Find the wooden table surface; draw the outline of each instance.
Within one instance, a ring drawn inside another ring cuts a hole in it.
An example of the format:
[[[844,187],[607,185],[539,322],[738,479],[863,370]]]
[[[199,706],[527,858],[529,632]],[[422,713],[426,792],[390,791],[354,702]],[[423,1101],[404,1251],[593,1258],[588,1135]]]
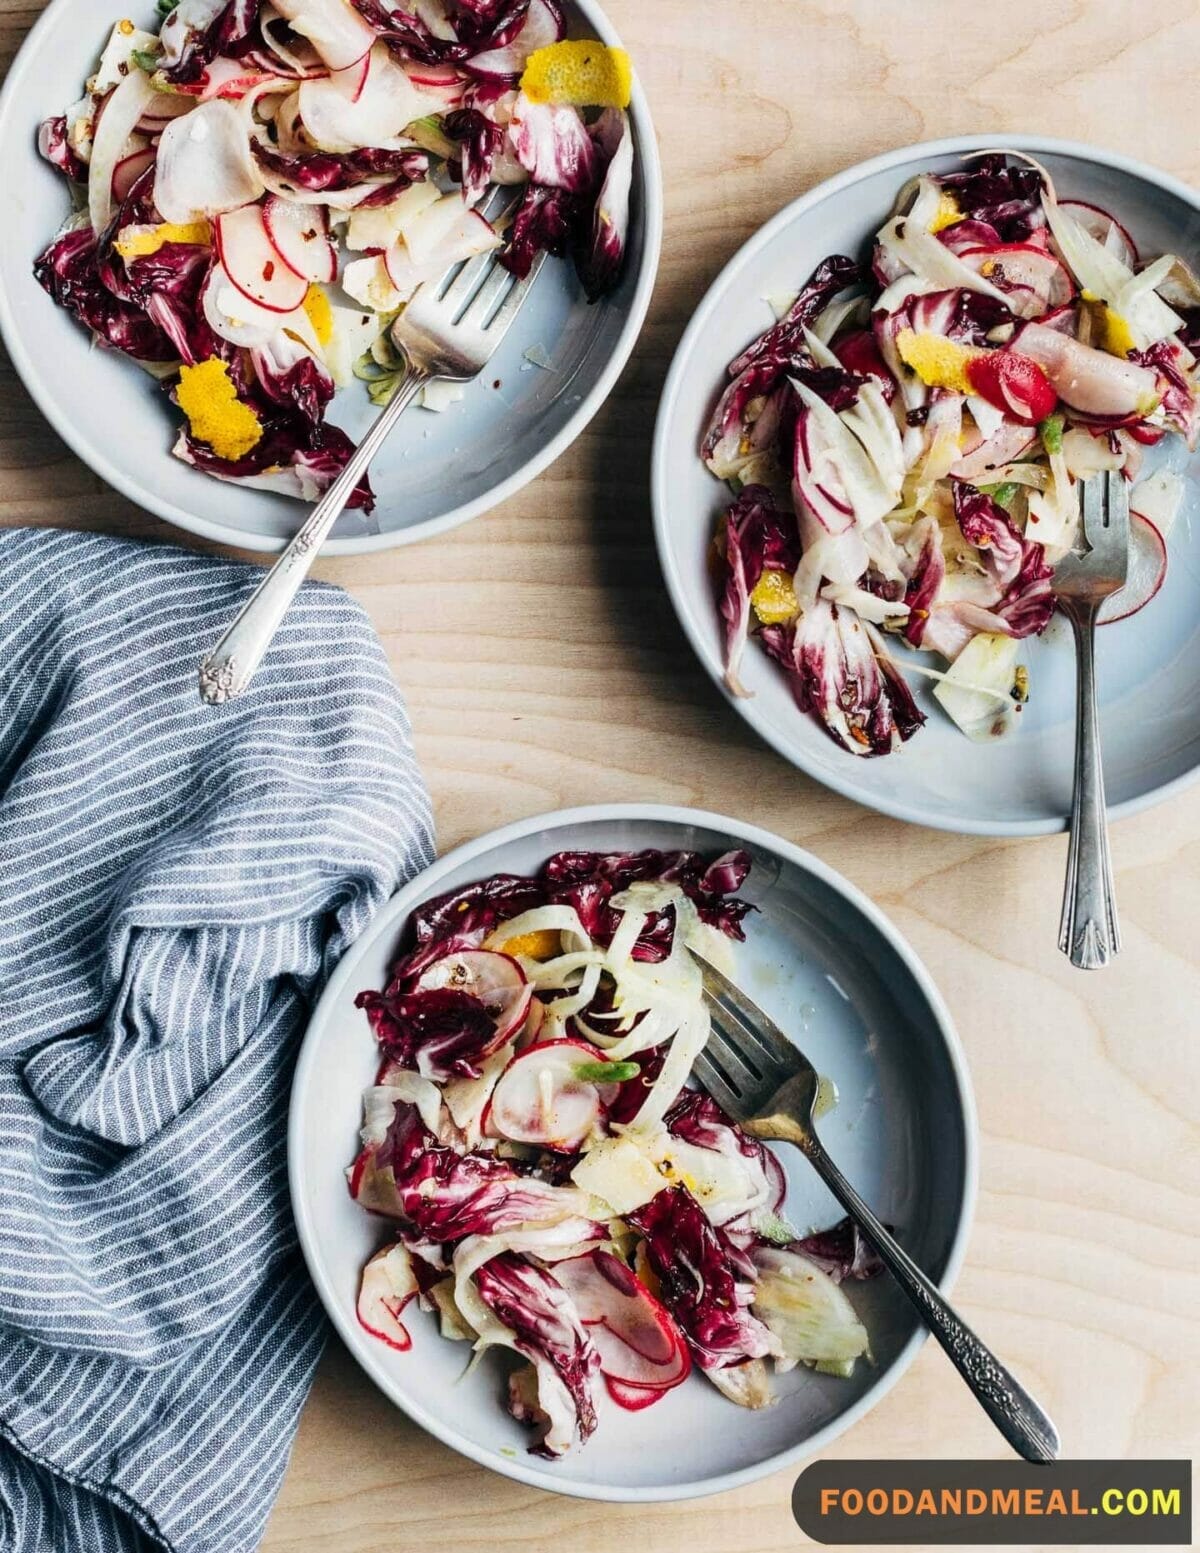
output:
[[[963,1311],[1049,1406],[1072,1457],[1184,1456],[1197,1444],[1200,1367],[1197,1104],[1200,1093],[1200,788],[1114,828],[1113,844],[1126,950],[1105,973],[1075,973],[1055,948],[1064,840],[1008,841],[950,836],[877,817],[818,787],[757,742],[694,663],[659,580],[646,493],[654,406],[676,341],[712,277],[747,237],[785,202],[836,170],[900,144],[958,132],[1028,130],[1114,146],[1200,184],[1195,105],[1200,19],[1197,0],[734,0],[608,0],[608,11],[633,54],[655,114],[665,169],[667,212],[663,267],[642,342],[610,401],[577,444],[530,488],[483,520],[419,547],[320,565],[370,610],[409,704],[445,847],[522,816],[582,801],[665,801],[725,811],[777,831],[839,868],[886,909],[922,956],[948,999],[971,1060],[982,1129],[980,1206],[957,1296]],[[515,1546],[607,1553],[630,1539],[645,1553],[765,1553],[802,1542],[788,1509],[792,1470],[712,1500],[644,1508],[603,1506],[528,1490],[460,1459],[395,1413],[333,1342],[319,1374],[264,1546],[272,1553],[466,1553]],[[197,544],[129,505],[74,459],[42,421],[6,362],[0,409],[0,522],[68,525]],[[939,1351],[928,1343],[903,1383],[827,1454],[839,1457],[1004,1457],[1004,1448]],[[0,0],[0,44],[8,58],[41,7],[33,0]]]

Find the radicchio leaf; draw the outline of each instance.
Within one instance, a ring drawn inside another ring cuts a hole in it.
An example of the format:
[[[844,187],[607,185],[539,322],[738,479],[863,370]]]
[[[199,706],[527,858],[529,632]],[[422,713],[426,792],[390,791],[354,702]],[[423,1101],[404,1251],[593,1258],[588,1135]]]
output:
[[[1043,632],[1056,607],[1051,585],[1053,568],[1046,563],[1044,546],[1025,539],[1000,506],[975,487],[963,482],[954,482],[954,504],[956,519],[965,538],[979,550],[982,564],[999,591],[1000,599],[991,607],[1003,622],[1007,634],[1020,638]]]
[[[755,1274],[753,1264],[719,1227],[712,1225],[686,1187],[679,1185],[667,1188],[628,1216],[630,1224],[644,1236],[649,1262],[660,1282],[662,1299],[684,1333],[695,1360],[705,1370],[721,1369],[778,1351],[768,1329],[750,1312]]]
[[[835,255],[822,262],[810,277],[786,315],[729,364],[730,383],[718,403],[702,445],[703,457],[711,462],[724,440],[739,437],[749,403],[772,393],[785,375],[808,362],[803,332],[838,293],[863,279],[861,266],[847,256]]]
[[[1187,346],[1174,339],[1163,339],[1142,350],[1130,352],[1130,358],[1140,365],[1152,368],[1156,372],[1163,411],[1167,422],[1183,435],[1190,450],[1194,451],[1200,436],[1200,398],[1193,376],[1195,363]],[[1199,318],[1200,310],[1192,310]]]
[[[66,115],[46,119],[41,125],[38,138],[38,149],[43,158],[74,182],[82,184],[87,182],[88,168],[69,145]]]
[[[952,196],[963,215],[988,224],[1007,242],[1023,241],[1046,224],[1041,202],[1042,182],[1040,173],[1030,166],[1008,166],[1002,153],[977,158],[966,171],[935,177],[934,182]]]
[[[875,1251],[869,1246],[855,1222],[848,1216],[829,1228],[809,1235],[795,1242],[791,1248],[806,1256],[838,1283],[847,1279],[862,1280],[873,1277],[883,1270],[884,1264]]]
[[[405,188],[428,177],[429,153],[411,148],[397,149],[370,147],[344,153],[320,152],[293,154],[281,152],[254,139],[250,144],[254,155],[262,166],[278,178],[310,192],[343,191],[384,177],[389,180],[386,187],[388,201],[393,200]]]
[[[181,0],[165,20],[160,34],[165,48],[159,68],[170,85],[180,87],[194,85],[202,79],[209,64],[220,55],[237,58],[253,47],[262,0],[194,0]]]
[[[725,678],[731,692],[742,697],[748,694],[741,682],[739,670],[750,627],[751,606],[750,597],[767,569],[793,574],[800,560],[799,540],[794,521],[778,510],[772,493],[765,486],[746,486],[724,516],[723,571],[718,576],[721,615],[725,623]]]
[[[760,636],[768,651],[785,667],[799,708],[815,715],[834,741],[855,754],[869,756],[889,753],[910,737],[925,721],[907,686],[884,653],[871,627],[853,614],[819,597],[792,627],[765,627]]]
[[[357,995],[356,1006],[366,1011],[375,1037],[384,1053],[429,1079],[445,1082],[454,1077],[479,1078],[481,1062],[496,1044],[496,1025],[481,1001],[471,994],[456,988],[437,988],[403,993],[364,991]]]
[[[513,1334],[516,1348],[533,1362],[538,1378],[537,1407],[551,1424],[555,1413],[546,1390],[556,1379],[569,1396],[575,1413],[574,1432],[582,1444],[597,1426],[593,1387],[599,1371],[599,1356],[569,1296],[549,1272],[507,1251],[483,1264],[474,1275],[480,1299]],[[533,1451],[558,1456],[571,1444],[565,1430],[551,1427]],[[518,1394],[513,1396],[515,1416],[529,1422],[530,1400]]]

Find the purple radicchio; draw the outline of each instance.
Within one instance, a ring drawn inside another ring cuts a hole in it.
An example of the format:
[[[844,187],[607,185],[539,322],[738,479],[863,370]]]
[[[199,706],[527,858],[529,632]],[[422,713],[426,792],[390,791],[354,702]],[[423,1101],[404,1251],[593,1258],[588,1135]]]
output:
[[[374,1035],[384,1053],[429,1079],[445,1082],[454,1077],[480,1078],[482,1061],[496,1048],[497,1026],[480,999],[462,990],[446,987],[401,993],[364,991],[357,995],[356,1006],[366,1011]]]
[[[50,117],[41,124],[38,137],[38,149],[43,158],[74,182],[82,184],[87,182],[88,174],[87,166],[78,156],[69,143],[66,116]]]
[[[832,739],[854,754],[869,756],[889,753],[914,734],[926,720],[870,624],[819,597],[793,626],[767,626],[760,634],[765,647],[786,669],[798,707],[816,717]]]
[[[282,182],[310,192],[339,192],[356,188],[365,182],[388,179],[382,188],[393,201],[406,187],[427,177],[430,159],[427,152],[406,148],[369,147],[344,153],[318,152],[299,154],[283,153],[256,140],[252,144],[253,153],[262,167]]]
[[[171,362],[179,359],[179,352],[172,338],[148,315],[144,305],[119,297],[104,282],[100,269],[102,248],[89,224],[60,234],[36,260],[33,274],[54,300],[93,332],[100,341],[143,362]]]
[[[175,87],[193,86],[202,80],[209,64],[219,56],[238,57],[253,47],[261,0],[180,0],[164,21],[160,34],[164,48],[159,69],[166,80]]]
[[[778,1352],[769,1330],[748,1310],[754,1295],[755,1266],[721,1229],[711,1223],[686,1187],[679,1185],[667,1188],[628,1216],[629,1223],[644,1236],[648,1260],[659,1280],[662,1299],[684,1333],[695,1361],[706,1371],[719,1370]]]
[[[490,1152],[476,1151],[461,1153],[437,1140],[424,1125],[414,1105],[397,1100],[390,1123],[381,1137],[365,1143],[349,1174],[349,1194],[366,1209],[407,1223],[423,1236],[439,1243],[459,1240],[469,1235],[495,1235],[547,1219],[565,1220],[575,1201],[574,1194],[532,1177],[519,1175],[512,1165]],[[604,1226],[572,1220],[572,1233],[579,1241],[604,1234]]]
[[[495,160],[505,146],[507,135],[505,126],[496,123],[477,107],[465,107],[444,116],[442,126],[444,133],[458,144],[460,149],[462,187],[467,195],[478,198],[484,194],[490,184]]]
[[[954,487],[955,516],[963,536],[978,549],[983,567],[998,591],[998,600],[992,607],[1007,634],[1019,638],[1043,632],[1055,609],[1055,600],[1050,583],[1054,569],[1047,564],[1043,545],[1025,539],[998,504],[973,486],[957,481]]]
[[[515,1348],[532,1362],[537,1385],[532,1391],[515,1376],[510,1387],[510,1409],[519,1421],[541,1425],[543,1437],[531,1450],[551,1457],[563,1454],[577,1438],[583,1444],[596,1427],[594,1388],[599,1371],[600,1357],[571,1299],[549,1272],[507,1251],[483,1264],[474,1275],[479,1298],[512,1334]]]
[[[628,116],[622,110],[608,109],[591,131],[606,170],[597,195],[590,234],[578,257],[577,268],[589,299],[594,301],[613,290],[619,280],[624,263],[629,228],[634,152],[632,132]]]
[[[574,193],[587,193],[596,186],[598,159],[596,147],[578,110],[573,107],[536,103],[521,94],[515,103],[509,133],[517,159],[528,172],[533,183]]]
[[[393,4],[391,0],[350,0],[355,9],[395,51],[401,57],[421,64],[468,63],[474,55],[505,49],[515,42],[524,27],[531,8],[531,0],[460,0],[446,19],[447,30],[454,35],[446,38],[433,34],[423,20],[402,4]],[[537,1],[556,18],[556,26],[561,28],[561,16],[556,3]]]
[[[722,557],[723,569],[719,575],[721,612],[725,626],[725,679],[734,695],[749,695],[740,680],[739,668],[750,629],[751,595],[767,569],[793,574],[800,561],[800,548],[795,523],[777,508],[773,495],[766,487],[754,485],[745,487],[725,514]]]
[[[815,1232],[795,1242],[791,1248],[809,1258],[838,1283],[848,1280],[863,1280],[876,1276],[884,1265],[876,1252],[869,1246],[855,1222],[847,1216],[829,1228]]]
[[[478,947],[497,925],[535,907],[556,903],[574,906],[586,931],[601,944],[609,943],[621,917],[609,904],[610,898],[638,880],[675,882],[695,905],[700,919],[738,941],[744,937],[741,923],[752,907],[734,894],[750,872],[750,857],[743,851],[730,852],[711,861],[694,852],[666,852],[650,849],[634,853],[561,852],[548,859],[535,878],[499,875],[438,897],[418,908],[410,920],[413,942],[394,964],[385,996],[390,999],[410,992],[423,970],[445,954]],[[632,952],[634,960],[658,963],[670,953],[674,930],[674,911],[670,909],[650,914]]]
[[[837,294],[862,280],[862,268],[847,256],[835,255],[823,261],[809,278],[786,315],[729,364],[730,382],[717,405],[702,445],[702,456],[711,464],[719,459],[719,449],[730,440],[739,441],[750,402],[771,395],[785,375],[807,362],[804,332]]]
[[[926,628],[946,574],[946,566],[937,520],[926,515],[914,528],[915,555],[907,566],[905,601],[909,610],[904,629],[905,638],[916,647],[922,644]]]
[[[1031,166],[1008,166],[1002,153],[978,157],[966,171],[936,177],[934,181],[953,198],[964,216],[991,225],[1006,242],[1021,242],[1046,224],[1041,202],[1042,182],[1040,173]]]
[[[1193,375],[1195,362],[1189,349],[1174,339],[1164,339],[1142,350],[1131,352],[1130,359],[1155,371],[1164,415],[1169,425],[1184,435],[1190,451],[1194,451],[1200,436],[1200,398]]]

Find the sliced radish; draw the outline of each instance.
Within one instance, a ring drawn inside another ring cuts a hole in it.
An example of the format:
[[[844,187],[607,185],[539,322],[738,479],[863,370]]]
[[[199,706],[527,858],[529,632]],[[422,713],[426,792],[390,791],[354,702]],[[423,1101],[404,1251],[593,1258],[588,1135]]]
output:
[[[119,205],[123,203],[138,180],[155,162],[157,153],[155,147],[142,147],[119,161],[113,169],[112,184],[112,194],[114,202]]]
[[[398,294],[407,299],[419,286],[436,279],[444,273],[447,266],[439,262],[418,265],[414,263],[403,240],[399,240],[386,251],[383,262],[388,281]]]
[[[445,107],[453,108],[461,105],[466,89],[467,83],[459,72],[450,66],[442,65],[410,64],[405,67],[405,73],[413,86],[421,93],[436,96]]]
[[[1126,585],[1105,600],[1096,617],[1100,624],[1114,623],[1134,615],[1153,599],[1161,588],[1166,575],[1168,560],[1166,542],[1155,524],[1140,513],[1130,512],[1132,521]]]
[[[403,71],[393,61],[382,43],[356,65],[321,78],[302,80],[299,89],[299,113],[310,140],[321,150],[338,153],[382,145],[397,138],[408,124],[423,113],[426,105]]]
[[[151,134],[159,134],[167,123],[192,110],[194,104],[185,97],[159,92],[146,108],[137,126],[140,132]]]
[[[166,125],[159,143],[154,202],[165,221],[181,224],[231,211],[260,197],[265,186],[250,153],[248,128],[244,117],[232,103],[218,100],[201,105]]]
[[[294,31],[310,41],[320,57],[331,70],[343,70],[359,62],[377,41],[376,33],[346,0],[274,0],[275,9],[284,17]]]
[[[592,1077],[580,1075],[605,1064],[604,1055],[596,1048],[574,1038],[537,1043],[516,1054],[498,1082],[483,1118],[483,1128],[488,1135],[569,1153],[576,1152],[599,1125],[603,1117],[605,1098],[602,1088]]]
[[[496,1025],[496,1036],[489,1044],[486,1055],[514,1036],[526,1019],[534,993],[517,960],[496,951],[470,950],[443,956],[428,966],[416,983],[416,991],[446,988],[465,992],[482,1003]]]
[[[984,480],[990,471],[1016,460],[1032,445],[1036,436],[1036,430],[1007,419],[992,436],[985,439],[956,462],[949,471],[951,477],[972,482]]]
[[[134,70],[110,93],[96,122],[88,178],[88,194],[89,214],[93,229],[99,235],[107,226],[114,215],[113,185],[115,168],[127,153],[129,140],[155,93],[145,72]]]
[[[264,45],[264,51],[254,51],[248,58],[254,58],[256,63],[272,62],[277,73],[297,79],[326,74],[328,68],[311,43],[304,39],[298,44],[283,35],[289,31],[289,24],[272,5],[264,5],[260,14],[259,27]]]
[[[554,1276],[570,1296],[596,1348],[610,1392],[621,1405],[635,1410],[646,1406],[687,1378],[692,1364],[685,1340],[667,1309],[623,1262],[601,1247],[590,1253],[555,1264]]]
[[[1023,324],[1012,343],[1014,348],[1040,365],[1065,404],[1089,417],[1142,417],[1157,401],[1159,396],[1155,371],[1132,361],[1120,359],[1036,322]]]
[[[269,345],[284,327],[303,341],[314,355],[319,354],[320,346],[307,313],[300,307],[288,315],[271,311],[252,301],[233,285],[220,262],[214,264],[201,294],[201,305],[207,322],[217,336],[239,346],[250,349],[261,349]]]
[[[483,52],[464,62],[464,68],[475,76],[493,80],[506,80],[522,75],[531,54],[562,39],[566,32],[565,20],[557,5],[552,5],[546,0],[531,0],[525,22],[511,42],[504,47]]]
[[[272,194],[263,203],[263,222],[270,240],[286,266],[303,279],[312,282],[332,283],[337,273],[337,252],[329,234],[328,216],[322,206],[300,206]]]
[[[216,59],[206,68],[203,78],[194,90],[202,102],[216,99],[239,100],[254,89],[275,81],[280,90],[287,91],[286,78],[277,78],[272,70],[256,69],[244,60],[235,60],[221,57]]]
[[[1039,317],[1067,304],[1075,293],[1068,271],[1057,258],[1041,248],[1028,243],[983,246],[961,250],[959,257],[966,266],[981,275],[1006,294],[1013,312],[1023,318]]]
[[[365,1330],[397,1350],[406,1351],[412,1347],[411,1338],[399,1318],[405,1306],[419,1290],[407,1248],[398,1245],[380,1251],[368,1261],[363,1270],[356,1308],[358,1320]]]
[[[234,286],[246,297],[268,311],[275,313],[291,313],[301,307],[307,294],[308,282],[285,263],[271,240],[264,223],[262,207],[256,204],[243,206],[219,216],[216,222],[216,241],[219,260]]]
[[[1136,269],[1140,262],[1138,249],[1127,229],[1104,209],[1084,201],[1063,200],[1058,202],[1060,209],[1072,217],[1094,238],[1130,269]]]

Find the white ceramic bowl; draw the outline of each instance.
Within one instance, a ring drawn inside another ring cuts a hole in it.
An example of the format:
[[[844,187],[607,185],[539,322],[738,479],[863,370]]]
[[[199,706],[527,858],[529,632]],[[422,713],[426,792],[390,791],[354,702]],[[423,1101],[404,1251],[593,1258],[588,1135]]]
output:
[[[154,15],[153,0],[138,0],[131,10],[91,0],[51,0],[12,65],[0,101],[0,159],[4,168],[6,218],[0,229],[0,326],[14,365],[44,415],[81,459],[131,500],[175,524],[221,542],[262,550],[278,550],[305,517],[304,504],[275,495],[220,483],[170,457],[176,418],[155,383],[132,362],[93,347],[86,331],[53,303],[32,278],[32,264],[70,212],[64,181],[36,152],[39,121],[77,100],[113,21],[126,14],[143,24]],[[378,501],[374,515],[343,514],[325,551],[346,554],[387,548],[443,532],[490,509],[522,488],[571,445],[610,393],[636,341],[649,303],[659,260],[662,218],[661,174],[649,109],[636,83],[631,110],[637,157],[628,263],[621,284],[611,296],[589,307],[568,261],[552,261],[545,268],[507,339],[462,403],[439,415],[415,408],[406,415],[371,468]],[[338,394],[329,417],[358,440],[375,414],[363,385],[354,383]],[[620,40],[595,0],[567,0],[571,32],[615,44]],[[554,370],[543,370],[524,359],[525,350],[541,346]]]
[[[755,862],[744,894],[761,908],[747,922],[747,943],[738,949],[738,981],[788,1030],[794,1030],[820,1071],[836,1080],[841,1099],[819,1128],[834,1158],[932,1276],[948,1287],[962,1260],[975,1193],[976,1123],[965,1062],[944,1003],[918,959],[877,908],[824,863],[766,832],[722,817],[685,809],[621,806],[567,811],[526,820],[455,850],[398,893],[340,965],[314,1013],[295,1075],[289,1130],[290,1183],[300,1240],[316,1287],[342,1338],[375,1384],[420,1425],[471,1459],[528,1484],[588,1498],[647,1501],[695,1496],[737,1486],[819,1450],[873,1406],[907,1368],[925,1336],[905,1298],[885,1275],[848,1289],[871,1333],[875,1361],[847,1382],[803,1370],[778,1379],[779,1405],[755,1414],[735,1407],[697,1374],[646,1412],[626,1413],[602,1397],[599,1427],[583,1450],[552,1464],[526,1453],[530,1436],[502,1408],[503,1360],[493,1352],[465,1381],[466,1346],[441,1339],[431,1316],[412,1310],[412,1350],[395,1353],[359,1327],[354,1310],[359,1270],[380,1240],[380,1226],[348,1197],[344,1171],[355,1153],[363,1089],[372,1082],[378,1052],[352,999],[360,989],[382,985],[409,914],[424,899],[497,872],[532,872],[558,849],[749,849]],[[786,1213],[799,1228],[835,1223],[842,1213],[796,1150],[779,1147],[789,1183]]]
[[[821,259],[832,252],[861,253],[910,175],[956,168],[963,152],[1001,145],[1028,151],[1049,167],[1061,196],[1089,200],[1117,214],[1146,254],[1175,250],[1200,269],[1200,198],[1179,180],[1114,153],[1068,142],[1017,136],[975,136],[936,141],[891,152],[841,172],[785,208],[738,253],[714,283],[682,338],[664,391],[656,429],[653,462],[653,502],[657,541],[668,587],[682,624],[704,666],[723,689],[721,627],[705,558],[717,517],[732,498],[700,462],[699,444],[731,359],[773,320],[764,297],[796,290]],[[929,722],[898,753],[874,759],[853,756],[834,744],[813,719],[797,710],[781,673],[752,643],[742,673],[753,699],[729,698],[748,723],[784,757],[827,786],[887,815],[948,830],[997,835],[1042,834],[1064,829],[1071,805],[1075,664],[1068,625],[1057,616],[1043,638],[1024,644],[1033,690],[1016,735],[999,744],[972,745],[943,714],[924,680],[910,679]],[[1117,818],[1170,795],[1200,773],[1200,528],[1194,459],[1185,507],[1170,538],[1168,576],[1160,593],[1140,614],[1099,630],[1097,660],[1104,761],[1110,812]],[[1187,450],[1164,445],[1163,453],[1183,469]]]

